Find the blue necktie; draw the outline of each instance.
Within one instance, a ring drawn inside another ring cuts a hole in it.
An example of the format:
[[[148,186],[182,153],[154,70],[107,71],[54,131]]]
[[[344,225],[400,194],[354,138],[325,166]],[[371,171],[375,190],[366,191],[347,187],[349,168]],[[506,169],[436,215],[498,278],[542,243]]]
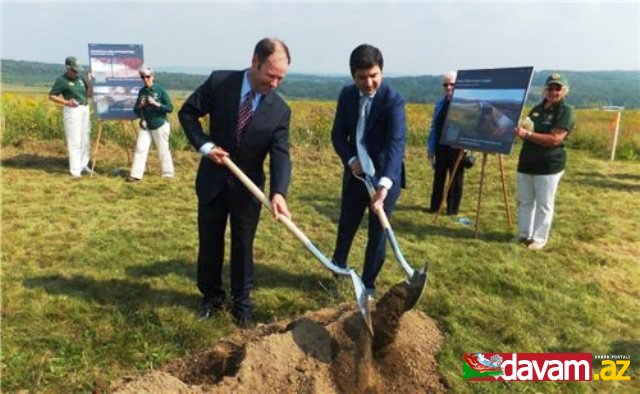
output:
[[[375,168],[363,142],[367,115],[368,106],[371,100],[370,96],[363,95],[360,99],[360,103],[359,116],[356,131],[356,141],[358,158],[361,164],[362,169],[364,173],[372,177],[375,175]]]

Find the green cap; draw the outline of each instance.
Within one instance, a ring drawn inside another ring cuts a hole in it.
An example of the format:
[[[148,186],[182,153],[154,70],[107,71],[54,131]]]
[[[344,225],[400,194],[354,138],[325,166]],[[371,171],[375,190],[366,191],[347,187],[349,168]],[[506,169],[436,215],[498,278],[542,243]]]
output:
[[[75,71],[78,72],[82,71],[82,67],[77,61],[76,57],[72,56],[70,56],[65,59],[65,65],[67,69],[70,69]]]
[[[553,73],[547,77],[545,84],[545,87],[551,84],[556,84],[560,85],[564,87],[569,87],[569,85],[567,79],[561,74],[557,73]]]

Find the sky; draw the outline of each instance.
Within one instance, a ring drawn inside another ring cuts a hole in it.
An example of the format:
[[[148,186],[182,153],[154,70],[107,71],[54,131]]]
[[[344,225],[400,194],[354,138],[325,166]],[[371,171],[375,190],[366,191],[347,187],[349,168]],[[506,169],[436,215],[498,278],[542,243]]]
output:
[[[65,56],[76,55],[82,64],[88,64],[88,43],[125,44],[142,44],[146,63],[159,70],[203,71],[218,69],[241,69],[249,66],[255,42],[264,37],[277,37],[287,42],[292,58],[290,73],[349,76],[348,61],[350,52],[359,44],[368,43],[380,48],[384,57],[385,75],[439,75],[452,70],[531,66],[538,70],[640,70],[640,1],[613,2],[607,1],[559,2],[404,1],[368,2],[360,1],[245,1],[231,2],[207,1],[186,2],[170,1],[53,1],[43,2],[24,0],[17,2],[0,0],[2,27],[1,58],[63,64]]]

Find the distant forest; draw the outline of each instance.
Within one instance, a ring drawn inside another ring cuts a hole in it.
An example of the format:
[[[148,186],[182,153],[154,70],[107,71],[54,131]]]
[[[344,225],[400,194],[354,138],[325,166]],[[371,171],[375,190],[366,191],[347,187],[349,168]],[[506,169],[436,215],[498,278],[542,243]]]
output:
[[[560,71],[567,77],[571,85],[571,90],[568,101],[577,108],[592,108],[604,105],[623,106],[627,108],[640,109],[640,71],[590,71],[586,72],[570,71]],[[297,74],[289,74],[279,89],[280,93],[288,99],[299,99],[336,100],[342,86],[351,82],[350,77],[334,77]],[[33,87],[49,88],[57,76],[63,72],[62,64],[53,64],[1,59],[1,78],[3,84],[23,85]],[[401,93],[409,103],[433,103],[442,95],[441,76],[426,75],[410,77],[386,77],[385,81]],[[158,72],[156,76],[157,81],[170,90],[191,91],[198,87],[207,77],[206,75]],[[535,71],[528,99],[528,105],[541,101],[541,91],[544,80],[552,71]]]

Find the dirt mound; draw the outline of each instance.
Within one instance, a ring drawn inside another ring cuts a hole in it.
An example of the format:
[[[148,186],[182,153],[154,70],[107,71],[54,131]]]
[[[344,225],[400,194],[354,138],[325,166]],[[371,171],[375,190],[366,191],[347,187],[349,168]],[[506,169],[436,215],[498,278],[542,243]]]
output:
[[[199,354],[188,356],[173,362],[160,371],[154,371],[139,379],[119,382],[110,388],[113,393],[211,393],[248,392],[261,393],[374,393],[393,392],[402,393],[425,392],[435,393],[446,391],[437,368],[435,357],[443,339],[434,322],[421,312],[411,311],[385,319],[388,308],[382,298],[373,312],[374,331],[385,339],[377,340],[370,335],[362,317],[353,305],[343,304],[337,307],[308,313],[296,320],[259,326],[252,330],[240,331],[218,342],[211,348]]]

